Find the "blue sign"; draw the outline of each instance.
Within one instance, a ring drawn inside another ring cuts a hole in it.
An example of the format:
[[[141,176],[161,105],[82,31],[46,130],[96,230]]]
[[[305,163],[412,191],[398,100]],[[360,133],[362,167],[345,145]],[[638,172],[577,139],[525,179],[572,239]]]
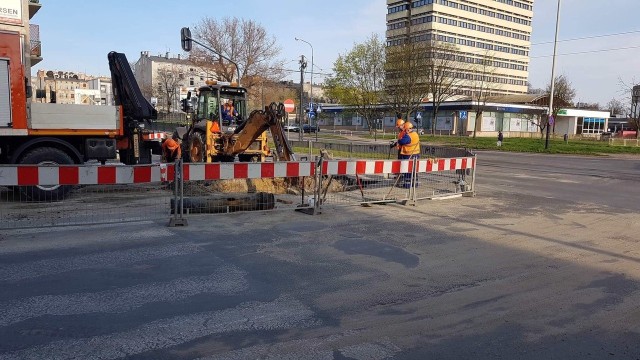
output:
[[[461,120],[465,120],[467,119],[467,115],[468,115],[467,111],[460,111],[459,113],[459,117]]]
[[[315,112],[311,111],[308,113],[309,118],[313,119],[314,117],[315,119],[315,114],[316,116]]]

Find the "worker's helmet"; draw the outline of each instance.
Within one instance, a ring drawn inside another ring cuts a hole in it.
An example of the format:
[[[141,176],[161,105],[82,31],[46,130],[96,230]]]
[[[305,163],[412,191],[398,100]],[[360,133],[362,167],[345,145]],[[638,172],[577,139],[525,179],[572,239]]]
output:
[[[410,122],[405,122],[403,125],[404,130],[414,129],[412,128],[414,127],[413,124]]]
[[[405,124],[404,120],[400,119],[397,119],[396,122],[396,127],[402,127],[403,125],[404,124]]]

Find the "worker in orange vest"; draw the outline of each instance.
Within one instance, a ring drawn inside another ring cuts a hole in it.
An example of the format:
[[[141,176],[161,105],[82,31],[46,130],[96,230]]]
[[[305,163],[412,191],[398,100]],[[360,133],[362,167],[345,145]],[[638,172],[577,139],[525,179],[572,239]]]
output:
[[[414,127],[412,123],[407,121],[403,125],[404,132],[402,138],[398,140],[398,144],[400,147],[400,159],[414,159],[419,158],[420,152],[420,140],[419,136],[415,131]],[[403,188],[411,188],[411,173],[404,173],[404,181]]]
[[[174,162],[181,157],[181,141],[177,135],[178,134],[174,134],[171,138],[165,140],[162,144],[162,158],[163,162]]]
[[[401,159],[400,154],[400,146],[398,145],[398,141],[403,138],[405,133],[404,128],[405,121],[402,118],[400,114],[397,114],[397,118],[395,126],[398,133],[396,141],[390,144],[390,147],[398,149],[397,159]]]

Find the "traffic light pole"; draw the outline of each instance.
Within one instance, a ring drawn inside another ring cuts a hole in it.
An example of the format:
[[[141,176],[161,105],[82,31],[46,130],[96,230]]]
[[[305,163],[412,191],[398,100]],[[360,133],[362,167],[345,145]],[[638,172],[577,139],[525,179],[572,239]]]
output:
[[[306,69],[307,63],[305,59],[304,55],[301,55],[300,64],[300,97],[299,116],[298,120],[299,124],[299,140],[302,141],[303,139],[303,125],[304,111],[303,107],[304,101],[303,97],[304,93],[304,70]]]
[[[561,0],[558,0],[557,9],[557,13],[555,34],[553,55],[552,62],[551,85],[550,93],[549,108],[549,116],[547,122],[547,126],[545,146],[545,150],[549,148],[549,139],[550,127],[555,121],[554,117],[553,108],[555,85],[555,74],[556,56],[558,35],[560,16]]]

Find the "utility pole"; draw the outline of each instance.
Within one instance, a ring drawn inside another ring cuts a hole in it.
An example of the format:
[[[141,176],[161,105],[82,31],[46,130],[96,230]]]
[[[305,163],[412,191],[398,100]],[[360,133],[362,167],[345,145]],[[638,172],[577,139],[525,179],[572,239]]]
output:
[[[303,100],[304,94],[304,72],[307,66],[307,63],[305,59],[304,55],[301,55],[300,64],[300,96],[299,117],[299,140],[302,141],[303,139],[303,127],[302,120],[304,117],[304,98]]]
[[[550,127],[552,126],[552,122],[556,123],[555,122],[553,111],[553,107],[555,86],[555,71],[556,59],[557,45],[560,17],[561,0],[558,0],[557,13],[555,34],[553,55],[552,62],[551,82],[551,86],[548,115],[546,134],[545,146],[545,150],[549,148],[549,143]]]

